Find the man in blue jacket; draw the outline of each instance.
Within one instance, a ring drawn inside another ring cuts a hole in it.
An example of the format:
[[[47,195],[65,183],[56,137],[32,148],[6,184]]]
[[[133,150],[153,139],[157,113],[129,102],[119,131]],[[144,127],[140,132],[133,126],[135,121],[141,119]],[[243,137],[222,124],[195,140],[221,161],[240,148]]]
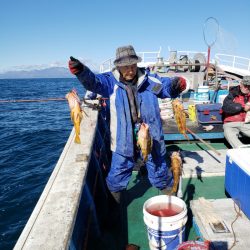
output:
[[[116,53],[116,58],[114,62],[115,68],[110,72],[99,74],[95,74],[85,65],[75,58],[71,57],[69,63],[70,72],[76,75],[78,79],[86,89],[110,99],[110,123],[111,141],[112,161],[110,170],[106,179],[107,185],[113,196],[118,203],[120,202],[120,194],[122,190],[125,190],[132,174],[132,170],[135,162],[135,153],[136,141],[134,132],[137,127],[143,122],[149,125],[149,130],[153,140],[152,150],[146,163],[149,181],[155,187],[161,190],[167,190],[172,184],[172,175],[166,163],[166,150],[158,102],[158,98],[176,98],[186,87],[186,82],[184,78],[178,77],[171,78],[165,77],[160,77],[156,74],[151,74],[149,70],[137,67],[137,63],[141,62],[141,58],[137,56],[133,47],[130,45],[117,48]]]

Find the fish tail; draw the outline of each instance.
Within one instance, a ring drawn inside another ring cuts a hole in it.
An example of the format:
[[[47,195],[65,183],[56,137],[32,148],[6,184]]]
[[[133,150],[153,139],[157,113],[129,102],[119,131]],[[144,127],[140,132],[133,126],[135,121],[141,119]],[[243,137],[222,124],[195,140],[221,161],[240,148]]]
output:
[[[148,159],[148,155],[147,155],[143,157],[143,162],[146,163]]]
[[[79,138],[80,132],[80,123],[78,122],[74,122],[75,134],[76,134],[75,138],[75,142],[78,143],[80,143],[80,136]]]
[[[172,188],[170,193],[173,194],[175,194],[177,191],[177,186],[179,185],[175,184],[174,184]]]
[[[76,134],[74,142],[78,144],[81,144],[80,136],[77,134]]]
[[[171,168],[173,175],[174,182],[173,185],[171,192],[171,194],[175,194],[177,191],[179,183],[181,172],[181,159],[179,155],[177,156],[172,154],[171,159]]]
[[[171,194],[173,194],[177,192],[177,190],[179,182],[179,177],[180,179],[179,173],[175,173],[173,174],[174,178],[174,183],[172,187]]]

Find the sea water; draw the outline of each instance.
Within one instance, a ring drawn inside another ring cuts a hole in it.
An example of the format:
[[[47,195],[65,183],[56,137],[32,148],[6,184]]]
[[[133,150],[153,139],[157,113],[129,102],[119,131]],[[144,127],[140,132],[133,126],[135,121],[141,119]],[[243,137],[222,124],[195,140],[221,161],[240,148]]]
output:
[[[1,100],[23,100],[55,98],[63,98],[67,92],[74,88],[79,92],[81,98],[85,91],[76,78],[70,79],[22,79],[0,80],[0,188],[0,249],[8,250],[13,248],[41,194],[58,160],[71,131],[72,126],[68,104],[66,101],[33,102],[1,102]]]

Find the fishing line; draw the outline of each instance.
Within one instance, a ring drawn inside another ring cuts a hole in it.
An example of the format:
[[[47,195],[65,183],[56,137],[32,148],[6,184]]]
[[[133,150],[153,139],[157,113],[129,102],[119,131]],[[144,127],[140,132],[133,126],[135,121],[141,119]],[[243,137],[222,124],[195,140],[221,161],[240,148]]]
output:
[[[25,99],[9,100],[0,100],[0,106],[2,103],[2,105],[10,103],[34,103],[34,102],[38,103],[42,102],[57,101],[64,101],[67,99],[65,98],[49,98],[45,99]],[[39,109],[33,109],[21,108],[17,108],[19,109],[4,110],[0,110],[0,113],[7,112],[18,112],[23,111],[27,112],[41,110]]]
[[[8,100],[0,100],[0,105],[3,104],[3,105],[9,103],[31,103],[35,102],[38,103],[42,102],[59,101],[67,101],[67,99],[65,98],[48,98],[44,99],[26,99]],[[83,108],[86,107],[94,109],[98,109],[99,108],[97,104],[94,104],[86,102],[86,100],[90,100],[91,99],[87,99],[83,98],[81,107]],[[39,109],[28,109],[28,110],[25,108],[18,108],[18,109],[0,110],[0,113],[5,112],[13,112],[24,111],[28,111],[26,112],[41,110]],[[107,98],[100,97],[91,100],[98,100],[100,102],[104,102],[109,99]],[[104,105],[100,105],[102,106],[106,106],[106,104]]]
[[[35,109],[29,109],[24,108],[20,109],[16,109],[4,110],[0,110],[0,113],[8,112],[6,113],[13,112],[24,112],[22,111],[29,112],[35,111],[39,111],[41,110],[37,108]]]
[[[17,103],[32,102],[41,102],[56,101],[64,101],[67,99],[65,98],[48,98],[46,99],[26,99],[10,100],[0,100],[0,104],[5,103]]]
[[[41,102],[58,101],[65,101],[68,99],[64,98],[47,98],[45,99],[25,99],[9,100],[0,100],[0,104],[5,103],[17,103],[34,102]],[[97,100],[101,101],[104,100],[108,100],[108,98],[97,98],[93,100]],[[86,100],[90,100],[88,99],[83,99],[83,101]]]

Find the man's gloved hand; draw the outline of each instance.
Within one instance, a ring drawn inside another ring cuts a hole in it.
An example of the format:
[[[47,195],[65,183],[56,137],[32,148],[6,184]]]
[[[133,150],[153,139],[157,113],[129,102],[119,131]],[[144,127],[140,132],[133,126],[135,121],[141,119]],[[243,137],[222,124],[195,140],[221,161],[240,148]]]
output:
[[[81,73],[83,71],[84,67],[84,65],[77,59],[71,56],[69,61],[68,64],[70,70],[72,74],[76,75],[77,74]]]
[[[185,78],[181,77],[174,77],[172,80],[172,90],[175,92],[180,93],[186,89],[186,84],[187,86]]]

